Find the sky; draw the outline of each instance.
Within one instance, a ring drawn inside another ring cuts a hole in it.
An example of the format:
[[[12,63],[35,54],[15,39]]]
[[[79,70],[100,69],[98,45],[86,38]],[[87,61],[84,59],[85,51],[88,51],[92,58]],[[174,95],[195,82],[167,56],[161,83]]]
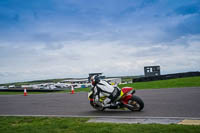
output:
[[[144,75],[144,66],[160,65],[161,69],[161,74],[195,71],[200,71],[200,0],[104,0],[0,0],[0,83],[6,83],[24,81],[48,79],[61,78],[71,78],[88,77],[88,73],[97,72],[103,72],[105,76],[121,76]]]

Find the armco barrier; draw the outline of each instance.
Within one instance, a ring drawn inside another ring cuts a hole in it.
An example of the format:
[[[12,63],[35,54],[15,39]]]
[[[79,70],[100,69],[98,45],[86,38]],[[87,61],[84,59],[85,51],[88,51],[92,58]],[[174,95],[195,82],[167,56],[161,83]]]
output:
[[[189,77],[200,76],[200,72],[187,72],[185,73],[181,73],[169,74],[157,76],[144,77],[136,78],[135,78],[131,81],[136,82],[142,82],[151,81],[162,80],[171,79],[178,78]]]

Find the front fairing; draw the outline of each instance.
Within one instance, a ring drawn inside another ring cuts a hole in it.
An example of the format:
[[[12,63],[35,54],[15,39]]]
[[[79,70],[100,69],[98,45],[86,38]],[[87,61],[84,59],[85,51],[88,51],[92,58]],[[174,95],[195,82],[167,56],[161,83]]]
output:
[[[93,91],[89,91],[91,92],[88,92],[88,97],[89,101],[91,99],[93,99]]]
[[[126,87],[121,89],[120,98],[119,97],[120,101],[121,101],[125,104],[129,103],[128,102],[128,99],[129,101],[135,92],[135,90],[134,89],[129,87]]]

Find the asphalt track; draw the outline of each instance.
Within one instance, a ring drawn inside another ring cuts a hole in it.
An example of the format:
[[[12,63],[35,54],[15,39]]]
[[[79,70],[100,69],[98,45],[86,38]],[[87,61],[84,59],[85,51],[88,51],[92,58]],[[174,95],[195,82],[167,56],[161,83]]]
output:
[[[136,90],[136,95],[142,98],[145,104],[144,109],[140,112],[133,112],[125,110],[107,110],[103,112],[97,111],[92,108],[89,104],[87,97],[87,93],[77,93],[73,94],[67,93],[41,94],[37,94],[25,96],[21,95],[0,95],[0,115],[36,115],[58,116],[95,117],[114,117],[129,118],[142,117],[140,118],[149,117],[183,117],[200,118],[200,87],[193,87],[191,88],[178,88],[162,89],[140,90]]]

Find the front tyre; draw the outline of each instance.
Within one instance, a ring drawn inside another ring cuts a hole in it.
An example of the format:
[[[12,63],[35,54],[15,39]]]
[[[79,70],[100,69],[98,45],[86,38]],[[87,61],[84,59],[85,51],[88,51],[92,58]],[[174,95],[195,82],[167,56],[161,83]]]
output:
[[[94,105],[94,102],[92,101],[90,101],[90,105],[95,109],[99,111],[104,111],[106,109],[98,105]]]
[[[144,103],[140,97],[133,95],[132,97],[128,102],[129,106],[128,109],[132,111],[141,111],[144,107]]]

